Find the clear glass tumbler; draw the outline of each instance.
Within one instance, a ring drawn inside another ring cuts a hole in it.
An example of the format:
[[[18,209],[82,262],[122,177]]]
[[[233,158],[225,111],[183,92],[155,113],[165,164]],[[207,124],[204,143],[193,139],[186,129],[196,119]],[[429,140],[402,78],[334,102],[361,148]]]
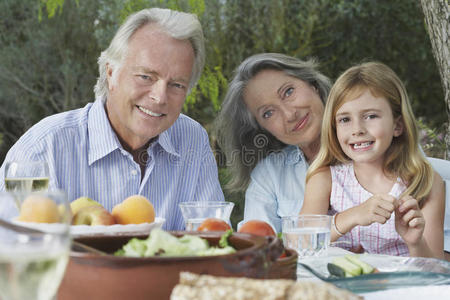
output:
[[[331,223],[332,217],[327,215],[299,215],[295,216],[282,217],[282,228],[283,242],[285,246],[294,249],[298,252],[299,257],[316,256],[326,255],[327,251],[330,246],[330,241]]]
[[[179,204],[183,217],[185,221],[186,231],[195,231],[205,219],[210,218],[216,218],[221,219],[230,224],[230,218],[234,203],[230,202],[217,201],[213,201],[199,202],[194,201],[192,202],[183,202]]]

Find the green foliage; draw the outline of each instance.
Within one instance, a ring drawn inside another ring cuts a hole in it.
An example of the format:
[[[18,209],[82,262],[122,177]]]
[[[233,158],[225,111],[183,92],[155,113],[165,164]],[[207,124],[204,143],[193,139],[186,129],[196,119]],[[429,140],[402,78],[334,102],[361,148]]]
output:
[[[119,19],[121,23],[131,14],[142,9],[151,7],[155,7],[168,8],[173,10],[190,12],[199,16],[202,15],[205,9],[205,0],[124,0],[126,1],[119,1],[122,2],[122,9],[120,10]]]
[[[65,0],[40,0],[39,5],[39,13],[38,17],[40,22],[42,19],[42,10],[45,6],[49,19],[55,16],[57,10],[59,9],[60,14],[62,12],[62,8]]]
[[[188,113],[193,110],[197,109],[196,105],[202,98],[206,98],[206,102],[207,101],[211,102],[214,112],[217,113],[220,108],[220,93],[226,92],[227,84],[227,80],[222,73],[220,66],[215,66],[212,70],[207,66],[204,71],[196,87],[193,88],[191,92],[188,96],[185,103],[184,108],[185,112]]]
[[[446,159],[446,154],[447,152],[445,140],[445,127],[435,128],[430,128],[421,117],[418,121],[420,144],[427,156],[439,158]]]
[[[60,14],[61,12],[62,14],[62,10],[65,0],[40,0],[39,5],[38,18],[40,22],[42,19],[42,10],[45,6],[47,12],[48,18],[53,18],[58,10]],[[78,7],[79,1],[79,0],[74,0]]]
[[[119,17],[120,23],[123,23],[126,18],[131,14],[135,12],[143,9],[148,7],[148,2],[150,1],[142,0],[126,0],[124,4],[122,9],[120,12]]]
[[[95,38],[92,34],[97,9],[95,0],[88,4],[77,6],[75,1],[65,1],[63,10],[51,18],[42,18],[40,22],[36,16],[40,3],[33,0],[24,0],[20,1],[0,1],[0,107],[0,131],[3,135],[3,143],[0,149],[0,155],[2,160],[7,151],[28,128],[46,116],[70,109],[78,108],[93,99],[92,89],[97,77],[96,58],[99,52]]]

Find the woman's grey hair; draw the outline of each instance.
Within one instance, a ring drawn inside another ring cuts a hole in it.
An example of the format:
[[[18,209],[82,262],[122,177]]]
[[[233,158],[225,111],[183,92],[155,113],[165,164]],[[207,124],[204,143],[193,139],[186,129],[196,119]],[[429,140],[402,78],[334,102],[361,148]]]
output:
[[[269,69],[281,71],[288,75],[299,79],[313,86],[318,92],[324,105],[331,87],[331,83],[329,79],[318,71],[316,62],[312,60],[305,61],[279,53],[264,53],[251,56],[244,60],[235,71],[234,77],[230,83],[219,114],[215,122],[215,131],[220,149],[225,153],[227,164],[232,174],[231,179],[226,188],[235,191],[243,191],[248,187],[251,172],[258,162],[272,152],[278,151],[287,146],[262,128],[247,108],[243,98],[244,90],[251,79],[261,71]]]
[[[145,9],[130,15],[117,31],[108,48],[102,52],[98,59],[99,69],[99,77],[94,89],[96,99],[106,100],[108,92],[107,73],[106,66],[108,63],[113,67],[115,74],[120,67],[123,60],[126,56],[130,38],[138,29],[147,24],[155,23],[171,37],[180,40],[188,40],[191,44],[193,48],[195,57],[192,73],[189,85],[189,90],[194,87],[201,75],[204,65],[205,55],[204,38],[202,28],[198,19],[195,15],[168,9],[154,8]]]

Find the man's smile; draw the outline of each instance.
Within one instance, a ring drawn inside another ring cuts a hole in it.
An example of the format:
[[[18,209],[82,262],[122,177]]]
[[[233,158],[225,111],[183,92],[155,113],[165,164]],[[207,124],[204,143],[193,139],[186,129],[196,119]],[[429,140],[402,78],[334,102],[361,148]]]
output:
[[[138,109],[146,114],[151,116],[154,117],[160,117],[164,115],[164,114],[154,112],[147,109],[141,106],[136,105]]]

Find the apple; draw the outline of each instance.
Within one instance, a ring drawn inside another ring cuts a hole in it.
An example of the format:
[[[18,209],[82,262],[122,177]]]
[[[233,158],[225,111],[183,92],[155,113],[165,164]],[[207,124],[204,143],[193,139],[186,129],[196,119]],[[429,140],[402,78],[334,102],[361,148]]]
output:
[[[111,225],[115,224],[114,218],[105,208],[100,205],[92,205],[90,206],[86,206],[78,210],[78,212],[73,216],[72,221],[72,225],[89,225],[93,226],[100,225]]]
[[[84,207],[95,205],[101,206],[101,204],[90,198],[83,196],[85,197],[80,197],[70,203],[70,207],[72,212],[72,215],[76,215],[79,210]]]

